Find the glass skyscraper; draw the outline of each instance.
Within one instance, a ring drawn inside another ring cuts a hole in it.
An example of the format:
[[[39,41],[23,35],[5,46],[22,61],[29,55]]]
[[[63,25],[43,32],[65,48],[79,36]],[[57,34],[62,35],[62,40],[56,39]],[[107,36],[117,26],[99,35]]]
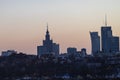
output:
[[[101,37],[102,47],[102,51],[105,52],[110,52],[111,50],[111,45],[112,33],[111,26],[104,26],[106,27],[101,27]]]
[[[91,41],[92,51],[93,56],[94,55],[99,52],[100,52],[100,35],[99,37],[98,32],[90,32]]]
[[[102,51],[106,53],[117,52],[119,51],[119,37],[114,37],[112,34],[111,26],[105,26],[101,27],[101,36],[102,40],[101,38],[102,46]]]

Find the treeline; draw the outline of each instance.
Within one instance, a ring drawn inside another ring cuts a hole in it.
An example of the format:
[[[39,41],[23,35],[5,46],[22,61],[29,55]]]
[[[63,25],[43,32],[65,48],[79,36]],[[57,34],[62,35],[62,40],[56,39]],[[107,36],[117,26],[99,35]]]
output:
[[[119,65],[110,65],[105,63],[105,58],[92,58],[94,57],[89,58],[79,59],[80,60],[68,59],[56,58],[53,56],[47,56],[49,57],[44,56],[39,58],[39,57],[32,55],[27,55],[20,53],[21,54],[16,54],[6,57],[0,57],[0,78],[9,77],[22,77],[27,76],[34,77],[51,76],[49,77],[58,76],[62,76],[66,74],[68,74],[72,77],[74,77],[81,76],[85,78],[85,77],[89,76],[93,78],[105,77],[105,75],[109,75],[113,74],[118,70],[116,70]],[[94,65],[89,64],[91,63],[94,63]],[[96,65],[98,63],[101,65]]]

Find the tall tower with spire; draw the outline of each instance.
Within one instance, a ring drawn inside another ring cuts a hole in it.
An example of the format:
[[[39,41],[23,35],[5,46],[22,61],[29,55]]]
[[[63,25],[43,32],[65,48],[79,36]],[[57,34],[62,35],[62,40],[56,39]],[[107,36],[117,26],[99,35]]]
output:
[[[108,26],[107,23],[107,15],[105,15],[105,26],[102,26],[101,29],[101,39],[102,47],[102,51],[105,53],[118,52],[119,50],[119,37],[115,37],[112,35],[112,31],[111,26]]]
[[[53,40],[50,39],[49,28],[48,30],[48,25],[47,23],[46,35],[45,36],[45,40],[43,40],[43,45],[42,46],[38,46],[37,49],[37,53],[38,55],[49,54],[53,54],[58,55],[59,53],[59,44],[53,43]]]
[[[102,26],[101,29],[101,39],[102,47],[102,51],[106,53],[109,53],[111,49],[111,43],[112,33],[111,26],[108,26],[107,23],[107,15],[105,13],[105,26]]]
[[[52,49],[53,45],[52,46],[53,42],[54,41],[50,40],[50,36],[48,28],[48,24],[47,23],[47,28],[46,33],[45,40],[43,40],[43,46],[45,46],[47,50],[47,53],[52,53]]]

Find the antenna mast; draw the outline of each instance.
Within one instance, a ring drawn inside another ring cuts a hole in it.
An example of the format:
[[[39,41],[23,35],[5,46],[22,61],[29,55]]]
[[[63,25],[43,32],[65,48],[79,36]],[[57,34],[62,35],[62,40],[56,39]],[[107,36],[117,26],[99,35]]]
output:
[[[105,26],[107,26],[107,15],[105,13]]]

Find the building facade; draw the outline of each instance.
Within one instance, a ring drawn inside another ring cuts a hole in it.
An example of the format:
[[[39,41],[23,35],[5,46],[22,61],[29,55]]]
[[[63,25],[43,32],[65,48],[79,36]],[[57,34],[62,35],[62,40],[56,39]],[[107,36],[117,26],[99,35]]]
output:
[[[99,37],[98,32],[90,32],[91,41],[92,53],[94,55],[99,52],[100,52],[100,35]]]
[[[111,45],[112,33],[111,26],[104,26],[102,27],[101,28],[101,37],[102,47],[102,51],[106,53],[109,53],[111,50]]]
[[[119,37],[112,37],[111,44],[111,51],[114,52],[119,52]]]
[[[13,54],[17,54],[17,51],[13,50],[8,50],[6,51],[2,51],[2,55],[0,56],[9,56]]]
[[[45,40],[43,40],[43,45],[39,46],[37,46],[37,55],[50,54],[55,54],[56,56],[59,55],[59,44],[53,43],[53,40],[50,39],[50,34],[49,33],[48,26],[47,24],[47,29],[45,37]]]
[[[114,52],[115,53],[119,51],[119,37],[116,37],[112,35],[112,33],[111,26],[103,26],[105,27],[101,27],[101,34],[102,40],[101,38],[102,46],[102,51],[105,53],[113,53]]]
[[[72,54],[76,54],[77,52],[77,48],[73,47],[69,47],[68,49],[67,47],[67,53],[71,55]]]

